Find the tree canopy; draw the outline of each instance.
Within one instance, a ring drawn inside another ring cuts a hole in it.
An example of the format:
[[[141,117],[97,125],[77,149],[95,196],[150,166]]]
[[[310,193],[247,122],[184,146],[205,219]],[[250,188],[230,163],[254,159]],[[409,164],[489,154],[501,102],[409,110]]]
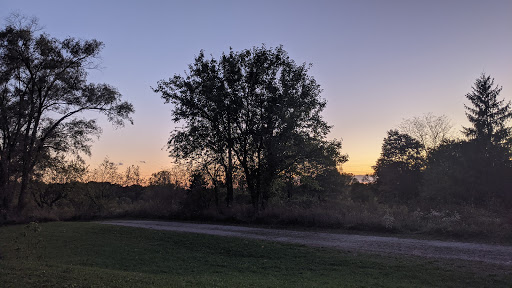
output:
[[[404,201],[409,200],[417,196],[421,178],[420,170],[423,165],[423,157],[422,153],[424,146],[417,140],[407,134],[401,133],[397,130],[389,130],[382,146],[382,150],[381,155],[374,167],[375,173],[377,177],[377,184],[382,192],[384,193],[383,197],[397,201]]]
[[[8,25],[0,31],[0,205],[4,207],[17,203],[18,209],[23,209],[26,201],[26,189],[35,172],[53,166],[62,164],[70,154],[89,153],[91,136],[102,131],[95,120],[84,118],[84,112],[93,111],[106,115],[108,120],[116,125],[122,125],[126,121],[132,121],[129,115],[135,111],[130,103],[121,100],[121,95],[116,88],[106,84],[93,84],[87,82],[88,68],[96,68],[96,61],[103,46],[102,42],[95,40],[78,40],[71,37],[62,40],[54,38],[45,33],[39,33],[36,25],[32,22],[19,21]]]
[[[282,47],[270,48],[263,46],[236,52],[232,50],[228,53],[221,56],[219,60],[206,58],[202,50],[184,76],[176,75],[168,80],[159,81],[154,91],[161,94],[165,101],[174,105],[173,120],[182,123],[183,127],[172,132],[169,142],[169,147],[173,155],[179,159],[194,159],[223,167],[227,190],[227,202],[231,202],[233,190],[232,176],[235,169],[243,172],[245,183],[251,195],[253,205],[265,205],[271,194],[273,182],[287,171],[291,171],[301,165],[334,166],[347,160],[346,156],[340,153],[341,142],[336,140],[327,141],[326,137],[331,127],[322,119],[321,113],[327,103],[320,96],[321,90],[314,78],[308,75],[309,66],[305,64],[298,65],[291,59]]]

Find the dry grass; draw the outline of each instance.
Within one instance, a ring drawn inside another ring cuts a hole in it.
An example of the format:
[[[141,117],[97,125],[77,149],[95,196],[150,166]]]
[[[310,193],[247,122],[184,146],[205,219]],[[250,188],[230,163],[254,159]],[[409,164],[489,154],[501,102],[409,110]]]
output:
[[[462,240],[507,243],[512,243],[512,216],[508,213],[492,212],[488,209],[465,206],[429,207],[413,208],[403,205],[395,205],[380,203],[374,198],[370,197],[364,201],[355,201],[345,195],[332,197],[326,201],[307,199],[270,203],[266,209],[256,212],[250,204],[238,203],[229,208],[222,206],[218,208],[212,203],[208,208],[190,210],[190,201],[186,206],[187,196],[184,190],[153,189],[141,194],[135,201],[123,195],[103,199],[99,204],[94,205],[85,198],[66,200],[52,207],[41,208],[33,205],[22,214],[11,211],[0,211],[0,223],[21,223],[33,221],[84,220],[107,218],[121,218],[125,217],[200,221],[278,226],[285,227],[311,227],[325,229],[337,229],[386,233],[418,234]]]

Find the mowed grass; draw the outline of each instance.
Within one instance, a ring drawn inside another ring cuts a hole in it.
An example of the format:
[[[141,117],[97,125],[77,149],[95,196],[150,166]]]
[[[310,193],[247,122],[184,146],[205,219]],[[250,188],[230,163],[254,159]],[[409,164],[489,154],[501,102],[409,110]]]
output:
[[[388,257],[345,252],[334,250],[235,238],[151,230],[80,222],[56,222],[52,223],[0,227],[0,287],[511,287],[512,277],[505,267],[480,265],[402,257]]]

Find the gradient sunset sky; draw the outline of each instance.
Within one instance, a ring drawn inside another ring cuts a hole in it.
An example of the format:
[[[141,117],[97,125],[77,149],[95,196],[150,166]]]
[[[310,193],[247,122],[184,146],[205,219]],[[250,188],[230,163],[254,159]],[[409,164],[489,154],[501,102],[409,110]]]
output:
[[[3,26],[7,17],[14,12],[38,18],[46,33],[61,39],[68,36],[84,39],[96,39],[104,42],[105,47],[101,54],[101,70],[90,71],[90,81],[112,84],[135,106],[134,124],[116,130],[103,117],[97,117],[103,129],[102,137],[95,142],[88,162],[93,169],[106,157],[119,164],[122,172],[127,165],[139,165],[144,176],[171,166],[173,162],[165,149],[169,134],[174,128],[170,113],[172,107],[151,90],[159,80],[183,73],[201,49],[217,58],[230,47],[240,50],[264,44],[269,48],[282,44],[293,60],[314,64],[310,72],[323,89],[322,97],[328,101],[324,114],[325,120],[334,127],[329,137],[343,139],[343,152],[348,154],[350,160],[343,167],[344,171],[359,174],[371,173],[371,167],[379,157],[381,145],[387,130],[395,128],[405,119],[431,112],[435,115],[446,115],[453,123],[455,133],[468,124],[464,112],[465,96],[480,73],[490,74],[502,88],[501,98],[512,99],[512,0],[394,1],[389,0],[361,1],[163,1],[48,1],[0,0],[0,16]]]

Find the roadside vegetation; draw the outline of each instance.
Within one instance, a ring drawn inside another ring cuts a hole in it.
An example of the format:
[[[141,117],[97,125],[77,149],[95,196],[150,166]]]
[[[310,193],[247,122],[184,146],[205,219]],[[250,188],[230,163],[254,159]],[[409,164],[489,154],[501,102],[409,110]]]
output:
[[[0,228],[0,282],[3,287],[507,287],[512,281],[510,273],[499,267],[493,265],[396,257],[389,257],[361,254],[355,254],[334,250],[235,238],[151,230],[80,222],[55,222],[42,224],[31,223]]]

